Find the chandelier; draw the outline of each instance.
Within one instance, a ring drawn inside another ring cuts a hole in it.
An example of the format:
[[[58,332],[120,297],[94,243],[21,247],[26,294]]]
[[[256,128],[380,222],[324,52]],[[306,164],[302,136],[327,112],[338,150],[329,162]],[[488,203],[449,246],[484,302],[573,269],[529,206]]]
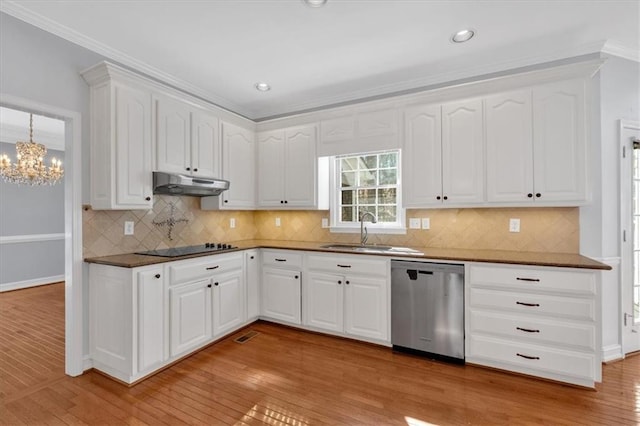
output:
[[[9,156],[5,154],[0,155],[0,175],[5,182],[34,186],[39,185],[53,185],[60,181],[64,174],[61,160],[52,157],[51,166],[47,167],[43,161],[47,151],[46,147],[42,144],[37,143],[33,141],[33,115],[30,113],[29,138],[29,142],[16,142],[16,163],[12,164]]]

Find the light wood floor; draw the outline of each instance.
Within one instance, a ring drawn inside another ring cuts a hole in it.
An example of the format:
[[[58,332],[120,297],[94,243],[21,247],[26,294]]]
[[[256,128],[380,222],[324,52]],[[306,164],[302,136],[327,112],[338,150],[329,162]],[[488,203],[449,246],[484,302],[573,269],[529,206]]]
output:
[[[596,392],[470,366],[456,366],[395,353],[389,349],[305,332],[261,322],[249,327],[261,334],[241,345],[229,337],[131,388],[126,387],[94,372],[73,379],[63,375],[63,285],[52,286],[0,294],[0,374],[0,424],[93,424],[116,425],[200,424],[211,425],[236,424],[304,425],[308,424],[359,425],[562,424],[640,425],[640,355],[604,367],[604,380]]]

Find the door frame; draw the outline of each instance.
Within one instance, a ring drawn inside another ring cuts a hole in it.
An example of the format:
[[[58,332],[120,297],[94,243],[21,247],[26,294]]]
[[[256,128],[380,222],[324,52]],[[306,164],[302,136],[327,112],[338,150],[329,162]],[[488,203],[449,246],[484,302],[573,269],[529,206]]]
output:
[[[21,97],[0,93],[0,105],[62,120],[65,124],[65,175],[64,180],[65,238],[65,374],[72,376],[77,376],[83,374],[83,303],[82,210],[81,113],[42,103]]]
[[[624,317],[626,308],[625,304],[626,300],[625,295],[628,291],[626,278],[633,279],[633,260],[625,246],[627,242],[625,241],[624,232],[627,231],[630,235],[631,241],[633,241],[633,224],[629,222],[629,216],[622,207],[623,193],[625,186],[625,179],[629,176],[625,176],[626,167],[625,162],[631,160],[623,156],[623,150],[628,149],[628,141],[623,140],[623,133],[625,129],[640,130],[640,122],[636,121],[620,119],[619,124],[620,170],[619,178],[620,203],[620,279],[619,310],[620,314],[619,323],[619,329],[621,352],[623,358],[628,351],[625,347],[625,334]],[[633,147],[629,151],[628,155],[633,156]],[[627,230],[629,223],[632,227]]]

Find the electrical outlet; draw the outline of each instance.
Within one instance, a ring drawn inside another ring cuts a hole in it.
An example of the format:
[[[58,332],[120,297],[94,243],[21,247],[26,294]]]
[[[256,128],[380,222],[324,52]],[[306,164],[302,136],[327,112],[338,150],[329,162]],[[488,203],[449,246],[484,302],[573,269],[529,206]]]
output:
[[[430,228],[430,218],[422,218],[422,229],[425,230],[429,230]]]
[[[278,217],[276,217],[275,220],[275,225],[276,227],[280,227],[281,225],[281,219]]]
[[[236,222],[235,218],[230,218],[230,228],[235,228],[236,226]]]
[[[512,232],[516,232],[514,233],[520,232],[520,219],[518,218],[511,218],[509,221],[509,231]]]
[[[329,219],[327,218],[322,218],[322,222],[320,223],[322,223],[321,227],[324,228],[328,228],[329,226]]]
[[[418,218],[410,218],[409,221],[409,228],[412,229],[420,229],[420,219]]]
[[[124,224],[124,235],[134,235],[134,222],[132,221],[125,221]]]

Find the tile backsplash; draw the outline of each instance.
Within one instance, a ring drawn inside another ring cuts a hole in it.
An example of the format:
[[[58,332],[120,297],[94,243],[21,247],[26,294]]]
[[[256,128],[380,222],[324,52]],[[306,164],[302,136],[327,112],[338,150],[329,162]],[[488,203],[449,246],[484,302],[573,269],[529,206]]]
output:
[[[103,211],[89,210],[83,212],[83,241],[85,258],[213,242],[230,242],[251,239],[267,239],[330,242],[358,243],[359,234],[332,233],[321,227],[322,218],[329,218],[328,211],[201,211],[197,197],[155,196],[153,210],[115,211]],[[418,230],[408,229],[406,235],[370,235],[369,242],[381,244],[445,248],[465,248],[544,252],[579,253],[579,208],[487,208],[477,209],[407,210],[407,223],[410,218],[430,218],[430,230]],[[509,218],[519,218],[521,222],[521,233],[510,233],[509,229]],[[134,221],[134,235],[124,235],[124,221]],[[230,219],[235,219],[235,228],[230,227]],[[280,218],[280,227],[276,226],[276,218]]]

